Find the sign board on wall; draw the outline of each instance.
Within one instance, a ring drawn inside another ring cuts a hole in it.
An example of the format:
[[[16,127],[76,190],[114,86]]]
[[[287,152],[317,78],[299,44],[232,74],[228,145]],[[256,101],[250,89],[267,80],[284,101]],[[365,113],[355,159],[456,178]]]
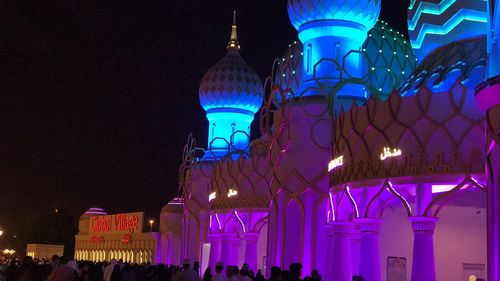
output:
[[[127,233],[133,233],[142,232],[144,216],[144,212],[137,212],[135,213],[128,213],[108,215],[104,215],[94,216],[90,218],[89,231],[90,234]]]
[[[405,257],[387,257],[387,281],[406,281],[406,271],[407,261]]]

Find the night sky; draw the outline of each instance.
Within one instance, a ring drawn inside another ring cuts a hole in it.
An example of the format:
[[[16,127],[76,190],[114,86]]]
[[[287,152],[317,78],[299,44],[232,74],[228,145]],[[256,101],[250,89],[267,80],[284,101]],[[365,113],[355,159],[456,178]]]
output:
[[[28,222],[57,208],[76,218],[91,206],[101,207],[110,212],[146,211],[148,216],[157,216],[162,206],[178,193],[177,174],[183,146],[189,133],[193,132],[200,146],[206,146],[206,123],[204,113],[198,102],[198,87],[203,73],[224,56],[229,35],[233,8],[238,11],[239,38],[242,56],[257,72],[263,80],[270,73],[272,63],[297,36],[288,19],[285,0],[211,0],[157,1],[50,0],[45,1],[6,0],[0,2],[0,224],[7,237],[17,236],[21,243],[30,240]],[[406,0],[383,0],[381,18],[406,34]]]

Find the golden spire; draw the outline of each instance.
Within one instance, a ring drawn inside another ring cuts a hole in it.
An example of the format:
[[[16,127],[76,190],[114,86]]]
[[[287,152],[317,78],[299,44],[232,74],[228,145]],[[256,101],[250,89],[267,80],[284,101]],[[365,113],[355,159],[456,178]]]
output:
[[[233,49],[238,50],[240,49],[240,45],[237,38],[237,32],[236,15],[236,11],[233,11],[233,19],[231,35],[229,42],[227,46],[227,49]]]

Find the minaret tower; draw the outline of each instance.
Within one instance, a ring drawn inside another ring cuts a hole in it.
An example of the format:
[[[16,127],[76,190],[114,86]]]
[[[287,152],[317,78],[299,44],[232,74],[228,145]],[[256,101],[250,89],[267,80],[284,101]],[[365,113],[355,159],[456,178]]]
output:
[[[201,81],[199,92],[200,103],[205,111],[209,123],[208,148],[203,160],[216,160],[231,154],[233,158],[247,150],[250,140],[250,126],[254,118],[254,114],[259,110],[263,102],[264,92],[261,80],[255,72],[243,59],[239,54],[240,46],[237,35],[236,12],[234,12],[230,39],[226,48],[227,52],[224,58],[208,70],[204,75]]]
[[[359,53],[370,29],[376,24],[380,11],[380,0],[288,0],[288,12],[291,23],[297,29],[299,38],[303,45],[303,70],[302,81],[298,95],[304,96],[321,95],[321,91],[317,90],[320,86],[332,87],[349,78],[359,78],[363,71],[363,58]],[[352,99],[361,100],[366,100],[368,93],[363,86],[352,83],[347,83],[336,93],[336,98],[341,104],[343,100],[350,104]]]

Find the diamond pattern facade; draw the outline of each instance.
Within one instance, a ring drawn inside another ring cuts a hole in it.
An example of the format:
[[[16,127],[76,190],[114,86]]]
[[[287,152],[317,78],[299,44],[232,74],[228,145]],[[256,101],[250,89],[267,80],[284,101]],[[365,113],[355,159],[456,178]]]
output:
[[[260,108],[263,102],[264,92],[261,80],[258,76],[242,58],[237,51],[229,51],[224,58],[206,72],[201,81],[199,93],[200,104],[205,111],[217,108],[231,108],[247,110],[253,113],[257,112]]]

